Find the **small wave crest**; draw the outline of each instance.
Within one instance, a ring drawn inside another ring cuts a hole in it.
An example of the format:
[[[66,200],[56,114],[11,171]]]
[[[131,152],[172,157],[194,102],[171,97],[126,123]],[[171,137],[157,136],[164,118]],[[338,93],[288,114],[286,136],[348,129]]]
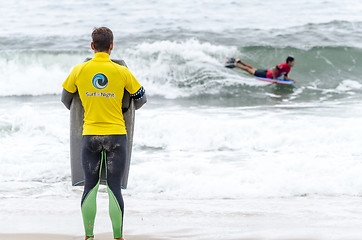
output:
[[[65,80],[71,69],[71,64],[75,64],[80,62],[83,60],[80,53],[70,52],[30,51],[16,51],[12,52],[3,52],[0,61],[0,69],[2,69],[2,77],[0,81],[1,86],[0,91],[0,96],[17,96],[28,95],[35,96],[49,94],[57,94],[61,92],[61,83]]]

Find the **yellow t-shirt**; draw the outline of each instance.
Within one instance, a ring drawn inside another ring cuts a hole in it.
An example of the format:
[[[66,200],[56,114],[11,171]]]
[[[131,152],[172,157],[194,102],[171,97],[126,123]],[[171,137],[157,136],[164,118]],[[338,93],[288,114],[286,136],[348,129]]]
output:
[[[71,93],[78,92],[85,111],[84,116],[83,135],[109,135],[126,134],[126,130],[122,110],[122,100],[125,88],[131,94],[136,93],[141,87],[137,80],[127,68],[111,61],[108,54],[103,52],[95,53],[94,58],[87,62],[75,66],[68,77],[62,85],[64,89]]]

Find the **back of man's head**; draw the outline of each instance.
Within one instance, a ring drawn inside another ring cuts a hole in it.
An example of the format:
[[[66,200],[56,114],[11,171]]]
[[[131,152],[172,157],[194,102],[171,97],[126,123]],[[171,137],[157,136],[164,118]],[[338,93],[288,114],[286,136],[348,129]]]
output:
[[[102,52],[105,52],[109,50],[110,46],[113,42],[113,34],[111,30],[109,28],[105,27],[102,27],[98,28],[94,28],[94,29],[92,33],[92,37],[93,43],[95,50]]]

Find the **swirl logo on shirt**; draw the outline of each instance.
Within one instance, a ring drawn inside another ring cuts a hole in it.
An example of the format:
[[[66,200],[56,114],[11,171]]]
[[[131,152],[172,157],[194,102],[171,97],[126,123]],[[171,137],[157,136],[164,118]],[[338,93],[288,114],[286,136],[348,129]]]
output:
[[[108,78],[106,77],[107,76],[101,73],[99,73],[95,75],[92,80],[93,86],[98,89],[104,89],[108,84]]]

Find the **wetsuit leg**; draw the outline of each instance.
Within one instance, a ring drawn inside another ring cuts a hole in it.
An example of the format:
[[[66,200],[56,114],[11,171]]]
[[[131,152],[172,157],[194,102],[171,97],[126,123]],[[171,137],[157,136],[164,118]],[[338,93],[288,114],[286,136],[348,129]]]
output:
[[[82,139],[82,165],[85,177],[85,183],[84,190],[81,203],[81,207],[84,225],[85,231],[86,236],[93,236],[94,221],[96,214],[96,197],[99,185],[100,179],[100,171],[102,162],[101,155],[102,147],[101,140],[98,136],[84,135]]]
[[[123,222],[124,205],[123,198],[121,192],[121,180],[124,174],[127,152],[127,139],[126,135],[110,135],[105,138],[104,146],[106,158],[107,174],[107,189],[109,197],[109,213],[112,223],[114,238],[122,238]]]

